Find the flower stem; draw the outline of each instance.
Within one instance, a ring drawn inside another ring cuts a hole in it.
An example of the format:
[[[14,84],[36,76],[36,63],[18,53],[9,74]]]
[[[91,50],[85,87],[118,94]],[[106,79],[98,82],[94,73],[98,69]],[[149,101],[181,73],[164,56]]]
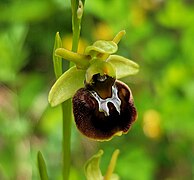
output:
[[[81,21],[83,13],[83,9],[85,0],[71,0],[72,14],[72,27],[73,33],[72,50],[73,52],[77,52],[78,48],[79,39],[80,35],[81,27]]]
[[[71,98],[63,103],[62,102],[62,106],[63,126],[63,142],[62,147],[63,145],[63,169],[62,167],[63,175],[63,180],[68,180],[69,178],[71,162],[71,125],[72,115]],[[80,35],[81,25],[81,16],[82,18],[84,0],[83,1],[79,0],[71,0],[72,14],[72,27],[73,33],[72,50],[73,52],[77,52],[79,39]],[[69,65],[72,66],[72,64]]]
[[[63,156],[63,166],[62,170],[63,174],[63,180],[68,180],[69,178],[70,171],[71,157],[71,121],[72,117],[71,108],[71,99],[70,99],[62,103],[62,107],[63,123],[63,140],[62,144]]]

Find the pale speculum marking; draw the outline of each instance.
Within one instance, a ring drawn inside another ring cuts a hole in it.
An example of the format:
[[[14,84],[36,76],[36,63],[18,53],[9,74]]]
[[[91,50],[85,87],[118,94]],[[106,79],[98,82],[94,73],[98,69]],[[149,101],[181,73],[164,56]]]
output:
[[[118,90],[114,84],[112,87],[112,97],[104,99],[103,99],[94,91],[90,91],[93,96],[97,101],[99,106],[99,110],[100,112],[104,112],[105,116],[109,116],[110,115],[109,113],[109,109],[108,104],[109,102],[113,104],[119,114],[120,114],[120,111],[121,101],[118,96]]]

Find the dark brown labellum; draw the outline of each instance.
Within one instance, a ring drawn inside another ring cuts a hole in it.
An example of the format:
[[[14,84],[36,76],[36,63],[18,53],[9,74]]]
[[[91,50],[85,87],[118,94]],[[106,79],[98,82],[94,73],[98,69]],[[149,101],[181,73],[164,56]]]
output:
[[[77,128],[85,135],[90,138],[97,140],[107,140],[111,139],[114,135],[118,134],[127,133],[132,123],[136,120],[137,116],[136,110],[134,106],[133,99],[131,91],[127,85],[108,76],[100,76],[99,74],[93,76],[93,82],[90,84],[86,84],[85,88],[82,88],[77,91],[73,98],[73,111],[76,124]]]

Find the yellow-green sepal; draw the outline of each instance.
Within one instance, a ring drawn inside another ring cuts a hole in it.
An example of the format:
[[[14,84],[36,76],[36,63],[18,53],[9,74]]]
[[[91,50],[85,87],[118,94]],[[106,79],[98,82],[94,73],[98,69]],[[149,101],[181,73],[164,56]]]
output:
[[[119,79],[130,75],[134,75],[138,73],[139,69],[139,65],[133,61],[118,55],[110,55],[108,59],[107,58],[107,62],[108,62],[113,65],[116,71],[116,78]]]
[[[97,153],[90,158],[86,163],[85,167],[85,171],[86,179],[89,180],[103,180],[103,177],[99,166],[101,157],[103,154],[103,150],[99,150],[98,153]]]
[[[77,90],[84,86],[85,74],[85,70],[82,70],[78,69],[74,66],[61,75],[52,87],[49,93],[48,100],[51,105],[52,106],[56,106],[59,104],[60,104],[73,96]]]
[[[90,83],[92,80],[93,75],[98,74],[103,75],[107,75],[111,77],[116,78],[116,72],[115,68],[111,63],[104,61],[96,59],[94,61],[89,67],[86,71],[86,83]]]
[[[103,150],[100,150],[87,161],[85,165],[85,171],[86,179],[89,180],[118,180],[120,179],[118,175],[113,173],[114,169],[116,165],[117,158],[119,153],[119,149],[115,150],[113,154],[110,162],[106,173],[104,177],[102,174],[100,168],[100,161],[103,154]]]

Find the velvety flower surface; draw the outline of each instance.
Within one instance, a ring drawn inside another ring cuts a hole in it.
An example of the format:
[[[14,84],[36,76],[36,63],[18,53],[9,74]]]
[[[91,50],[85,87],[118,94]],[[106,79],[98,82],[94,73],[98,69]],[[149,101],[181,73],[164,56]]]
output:
[[[94,75],[92,84],[86,84],[85,88],[82,88],[77,91],[73,98],[73,111],[77,128],[85,135],[90,138],[97,140],[109,140],[115,135],[127,133],[131,125],[136,119],[137,115],[136,108],[134,107],[133,98],[131,91],[127,85],[110,77],[106,76],[102,76],[98,75]]]

